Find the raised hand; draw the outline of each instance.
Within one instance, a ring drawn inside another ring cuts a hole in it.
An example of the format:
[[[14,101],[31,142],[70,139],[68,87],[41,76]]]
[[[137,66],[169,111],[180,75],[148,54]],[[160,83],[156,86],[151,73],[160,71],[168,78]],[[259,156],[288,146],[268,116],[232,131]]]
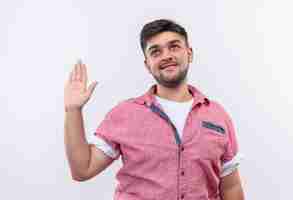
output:
[[[71,72],[68,80],[65,86],[64,93],[64,102],[65,110],[68,111],[68,110],[81,109],[87,102],[90,98],[98,82],[94,81],[87,89],[87,78],[88,80],[86,65],[80,61],[76,64],[75,64],[74,68]]]

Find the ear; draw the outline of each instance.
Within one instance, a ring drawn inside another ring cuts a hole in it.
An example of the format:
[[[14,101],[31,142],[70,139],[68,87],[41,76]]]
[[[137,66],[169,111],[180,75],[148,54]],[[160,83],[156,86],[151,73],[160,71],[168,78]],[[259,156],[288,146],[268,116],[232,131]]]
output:
[[[145,67],[150,74],[151,72],[151,71],[146,59],[145,58],[144,63]]]
[[[188,61],[190,64],[193,60],[193,51],[192,47],[188,47]]]

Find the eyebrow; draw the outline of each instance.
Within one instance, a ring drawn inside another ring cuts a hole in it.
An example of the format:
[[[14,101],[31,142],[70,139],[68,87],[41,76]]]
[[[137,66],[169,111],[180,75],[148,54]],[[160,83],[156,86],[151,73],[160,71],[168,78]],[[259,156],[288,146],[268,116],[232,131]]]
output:
[[[159,48],[159,45],[156,44],[151,46],[147,49],[148,52],[153,49]],[[177,39],[173,40],[172,40],[167,43],[169,44],[180,43],[181,41]]]

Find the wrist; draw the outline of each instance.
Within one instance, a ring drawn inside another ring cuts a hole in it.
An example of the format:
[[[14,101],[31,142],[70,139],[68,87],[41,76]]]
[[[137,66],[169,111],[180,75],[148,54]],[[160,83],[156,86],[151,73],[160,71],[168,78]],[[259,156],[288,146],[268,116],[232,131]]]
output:
[[[65,107],[65,112],[67,113],[78,112],[82,111],[82,107]]]

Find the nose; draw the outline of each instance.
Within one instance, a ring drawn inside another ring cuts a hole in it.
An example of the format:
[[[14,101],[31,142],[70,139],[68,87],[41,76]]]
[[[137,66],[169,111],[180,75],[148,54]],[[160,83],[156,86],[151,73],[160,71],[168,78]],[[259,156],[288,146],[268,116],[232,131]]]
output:
[[[167,49],[166,48],[163,52],[162,56],[162,60],[168,61],[172,61],[173,60],[173,56],[171,52]]]

